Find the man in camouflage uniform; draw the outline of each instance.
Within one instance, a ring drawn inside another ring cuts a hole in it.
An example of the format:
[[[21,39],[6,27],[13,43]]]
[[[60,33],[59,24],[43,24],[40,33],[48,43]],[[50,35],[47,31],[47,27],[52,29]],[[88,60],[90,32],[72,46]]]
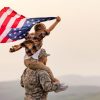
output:
[[[47,98],[48,92],[52,92],[53,91],[58,92],[66,90],[67,86],[63,86],[65,85],[58,83],[60,82],[53,83],[51,79],[50,80],[50,76],[47,72],[47,71],[39,69],[33,70],[32,70],[28,68],[26,68],[23,73],[21,77],[21,86],[25,88],[25,99],[23,100],[47,100]],[[47,52],[41,52],[40,56],[41,55],[45,55],[43,56],[47,58],[48,54],[45,53]]]

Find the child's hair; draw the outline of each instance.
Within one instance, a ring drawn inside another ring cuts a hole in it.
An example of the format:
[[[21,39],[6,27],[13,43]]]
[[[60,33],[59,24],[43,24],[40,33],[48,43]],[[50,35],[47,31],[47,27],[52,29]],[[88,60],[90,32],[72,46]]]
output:
[[[40,31],[38,30],[44,29],[45,31],[46,27],[43,23],[37,23],[34,27],[35,32],[36,31]]]

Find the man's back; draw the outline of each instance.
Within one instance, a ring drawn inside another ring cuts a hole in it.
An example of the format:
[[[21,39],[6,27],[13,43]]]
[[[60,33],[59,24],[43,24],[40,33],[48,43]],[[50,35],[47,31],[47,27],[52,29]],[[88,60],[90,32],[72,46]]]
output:
[[[47,92],[44,92],[41,86],[40,82],[38,78],[39,78],[39,73],[43,72],[39,70],[31,70],[27,68],[27,70],[26,68],[21,78],[22,83],[21,81],[22,85],[24,85],[26,97],[32,98],[30,99],[29,100],[33,99],[31,100],[41,100],[39,99],[47,96]]]
[[[48,92],[54,91],[58,89],[59,87],[59,83],[54,84],[52,83],[48,73],[46,71],[42,70],[32,70],[28,68],[26,69],[25,70],[21,77],[21,86],[25,88],[25,96],[26,94],[25,100],[48,100],[46,99],[47,97]]]

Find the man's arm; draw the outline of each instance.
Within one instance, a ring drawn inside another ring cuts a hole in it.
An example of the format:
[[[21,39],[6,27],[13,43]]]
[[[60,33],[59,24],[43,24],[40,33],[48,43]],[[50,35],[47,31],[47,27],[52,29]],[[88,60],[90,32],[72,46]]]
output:
[[[23,78],[23,74],[21,77],[20,84],[23,88],[24,87]]]
[[[21,76],[20,84],[23,88],[24,87],[24,83],[23,80],[26,73],[27,68],[26,68]]]
[[[49,92],[55,91],[59,88],[60,84],[61,83],[52,83],[49,75],[47,72],[42,70],[43,71],[39,72],[39,77],[40,83],[44,91]]]
[[[52,31],[61,20],[62,19],[58,16],[57,18],[56,16],[56,20],[46,31],[49,33]]]

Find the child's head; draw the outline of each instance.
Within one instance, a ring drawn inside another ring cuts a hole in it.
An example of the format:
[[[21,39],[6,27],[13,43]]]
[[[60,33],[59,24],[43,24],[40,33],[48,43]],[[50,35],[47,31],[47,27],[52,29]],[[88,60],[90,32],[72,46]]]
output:
[[[35,32],[36,31],[45,30],[46,28],[46,26],[42,23],[37,23],[34,27]]]

